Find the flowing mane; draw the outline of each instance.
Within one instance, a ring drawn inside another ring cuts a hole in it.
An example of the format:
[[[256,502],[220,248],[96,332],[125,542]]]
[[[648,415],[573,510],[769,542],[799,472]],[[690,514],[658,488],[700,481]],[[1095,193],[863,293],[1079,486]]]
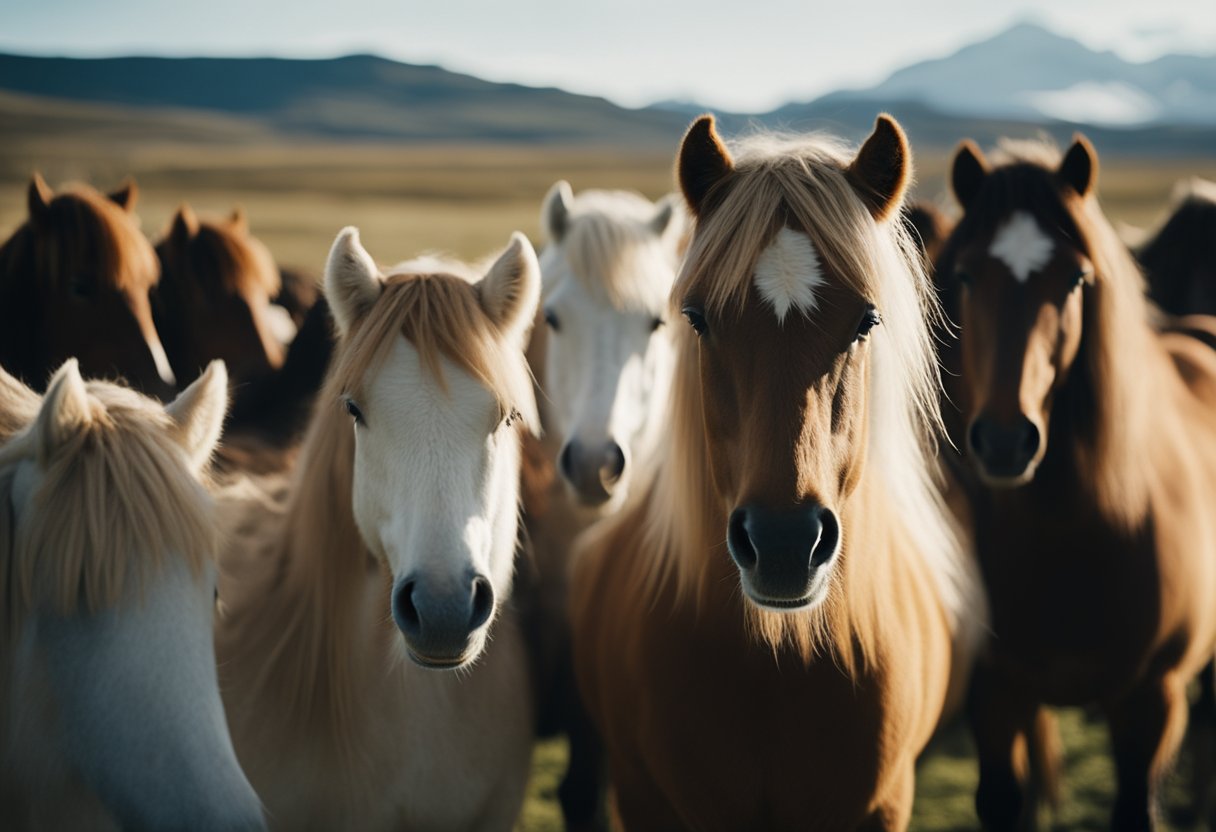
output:
[[[587,190],[578,193],[571,204],[567,230],[560,242],[549,245],[542,256],[542,271],[548,284],[556,272],[564,278],[568,274],[579,282],[591,296],[617,309],[649,309],[663,306],[663,287],[650,278],[657,272],[671,268],[671,263],[653,261],[664,256],[664,249],[654,244],[657,235],[648,225],[655,218],[656,205],[640,195],[624,191]],[[559,251],[570,268],[557,270],[554,263]],[[546,285],[546,293],[553,287]]]
[[[1077,472],[1091,485],[1101,507],[1131,527],[1138,525],[1148,509],[1149,469],[1138,438],[1144,436],[1155,397],[1151,388],[1162,380],[1150,359],[1161,355],[1154,329],[1160,315],[1146,298],[1144,279],[1133,257],[1103,213],[1096,198],[1084,199],[1072,193],[1062,193],[1054,174],[1062,154],[1048,141],[1004,141],[992,156],[996,164],[947,243],[937,267],[943,275],[953,275],[960,245],[992,233],[1014,210],[1028,210],[1039,222],[1064,234],[1093,262],[1095,281],[1085,292],[1081,355],[1069,383],[1066,418],[1070,419]],[[1146,366],[1142,373],[1132,369],[1138,362]]]
[[[133,581],[139,587],[161,566],[166,552],[183,556],[197,574],[218,549],[210,499],[202,483],[190,474],[182,448],[172,439],[172,420],[158,404],[126,388],[105,382],[89,381],[86,386],[93,409],[89,423],[45,459],[32,426],[35,412],[27,410],[26,430],[0,449],[0,497],[7,507],[17,462],[37,458],[44,475],[19,535],[9,508],[0,511],[0,595],[7,609],[7,620],[0,624],[11,636],[26,616],[43,604],[61,615],[98,612],[116,604]]]
[[[752,283],[757,259],[783,225],[797,225],[806,231],[820,253],[853,288],[881,308],[884,322],[873,339],[867,462],[868,479],[878,478],[900,537],[910,541],[931,567],[953,626],[965,624],[983,604],[936,484],[935,439],[940,429],[935,351],[928,323],[940,315],[917,248],[899,220],[876,225],[844,174],[851,157],[845,147],[824,136],[791,138],[764,134],[732,145],[735,166],[731,186],[696,232],[672,297],[681,298],[694,286],[710,315],[728,316],[740,310]],[[725,556],[723,512],[712,489],[702,414],[696,337],[684,327],[677,337],[677,368],[671,410],[674,424],[666,457],[642,500],[619,522],[642,525],[646,545],[657,553],[642,587],[652,602],[669,579],[680,595],[702,597],[710,558]],[[807,614],[779,615],[755,609],[748,616],[773,647],[789,640],[807,659],[821,647],[831,649],[844,664],[851,661],[848,602],[838,590],[823,605]]]

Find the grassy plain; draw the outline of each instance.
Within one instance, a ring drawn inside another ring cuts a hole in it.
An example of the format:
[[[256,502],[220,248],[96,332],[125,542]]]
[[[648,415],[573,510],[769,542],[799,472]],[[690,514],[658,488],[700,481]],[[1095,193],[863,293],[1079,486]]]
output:
[[[617,150],[499,147],[436,147],[282,142],[240,123],[229,125],[183,115],[168,134],[162,122],[145,129],[137,111],[116,122],[111,111],[74,108],[69,112],[30,111],[0,130],[0,235],[6,236],[25,219],[25,185],[31,170],[40,169],[52,184],[78,178],[108,189],[132,173],[142,187],[138,212],[150,237],[163,233],[177,204],[187,200],[200,212],[228,212],[236,203],[246,207],[254,233],[267,243],[281,264],[318,272],[335,233],[346,224],[360,226],[367,248],[383,263],[404,259],[425,250],[443,250],[468,258],[479,257],[506,243],[509,233],[519,228],[537,239],[539,201],[555,179],[566,178],[577,188],[624,187],[655,197],[671,189],[671,157],[668,153],[630,154]],[[1065,804],[1054,828],[1072,830],[1104,829],[1114,781],[1103,728],[1080,711],[1061,714],[1067,758]],[[1172,160],[1104,159],[1099,188],[1108,212],[1115,220],[1144,227],[1161,217],[1175,180],[1196,174],[1216,179],[1216,155],[1204,159]],[[914,830],[958,830],[975,828],[972,800],[976,771],[966,733],[957,728],[946,733],[921,765]],[[566,751],[559,741],[537,747],[532,790],[519,828],[538,831],[561,828],[554,795]],[[920,156],[917,195],[950,206],[945,180],[947,154],[930,150]],[[1179,783],[1171,784],[1171,803],[1180,803]],[[8,101],[6,109],[10,116],[23,102]]]

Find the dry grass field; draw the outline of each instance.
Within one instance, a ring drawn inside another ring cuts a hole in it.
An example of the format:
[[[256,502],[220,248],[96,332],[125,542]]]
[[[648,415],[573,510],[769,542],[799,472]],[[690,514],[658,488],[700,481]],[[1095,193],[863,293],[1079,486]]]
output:
[[[53,185],[80,178],[108,189],[129,173],[137,176],[142,191],[138,211],[149,236],[159,236],[179,202],[188,201],[200,212],[226,212],[238,203],[246,207],[254,233],[267,243],[281,264],[318,272],[335,233],[344,225],[360,226],[367,248],[383,263],[403,259],[424,250],[443,250],[474,259],[504,244],[512,230],[521,229],[536,239],[539,200],[555,179],[566,178],[577,188],[624,187],[655,197],[671,189],[670,155],[661,153],[638,156],[615,151],[465,147],[454,148],[276,142],[261,134],[224,130],[183,117],[176,137],[144,139],[137,113],[121,124],[91,125],[77,114],[62,123],[44,115],[0,132],[0,233],[6,236],[25,219],[25,185],[30,171],[39,168]],[[1062,716],[1067,755],[1065,805],[1055,828],[1074,830],[1102,829],[1114,782],[1103,729],[1079,711]],[[914,829],[958,830],[975,828],[972,799],[976,773],[965,732],[955,728],[939,741],[921,766]],[[1159,219],[1175,180],[1196,174],[1216,179],[1216,157],[1199,160],[1148,161],[1105,158],[1100,183],[1102,199],[1113,219],[1142,226]],[[560,828],[554,793],[564,754],[561,743],[538,745],[532,792],[519,828],[540,831]],[[938,151],[920,158],[918,195],[950,205],[944,178],[946,156]],[[1170,802],[1180,803],[1178,783],[1173,783]]]

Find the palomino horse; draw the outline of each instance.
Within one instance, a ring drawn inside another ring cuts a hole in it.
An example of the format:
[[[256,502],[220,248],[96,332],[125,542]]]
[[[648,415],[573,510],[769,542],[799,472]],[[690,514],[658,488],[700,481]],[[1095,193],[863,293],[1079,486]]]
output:
[[[72,186],[55,195],[37,173],[28,188],[28,219],[0,249],[0,365],[40,390],[53,370],[70,357],[78,356],[83,373],[91,377],[121,376],[143,391],[166,398],[175,385],[172,371],[155,329],[148,294],[159,277],[155,253],[142,234],[132,213],[138,192],[133,182],[107,197],[84,185]]]
[[[575,564],[571,605],[579,686],[608,747],[618,812],[629,829],[889,829],[906,827],[911,810],[915,760],[943,714],[955,650],[963,650],[983,621],[982,603],[931,475],[938,396],[933,344],[926,318],[935,308],[919,253],[896,217],[908,179],[911,157],[901,129],[884,115],[856,156],[824,137],[749,139],[732,156],[716,137],[711,116],[698,119],[684,139],[676,169],[697,224],[672,300],[691,324],[678,335],[670,426],[655,475],[623,511],[592,528]]]
[[[554,184],[545,198],[540,221],[549,242],[541,257],[543,324],[534,328],[528,356],[538,380],[545,441],[528,443],[534,461],[525,480],[525,516],[537,580],[522,585],[529,643],[538,672],[539,729],[543,735],[565,730],[570,739],[570,766],[558,794],[569,826],[591,822],[600,814],[603,756],[579,704],[570,661],[566,609],[569,556],[575,538],[596,519],[620,509],[631,483],[645,478],[644,469],[655,459],[664,426],[673,355],[672,329],[667,324],[667,299],[675,277],[686,223],[683,208],[671,196],[657,203],[625,191],[585,191],[576,198],[566,181]]]
[[[961,377],[955,397],[967,421],[964,443],[982,486],[971,493],[977,548],[992,607],[992,636],[985,659],[976,671],[970,710],[980,758],[979,815],[989,828],[1012,829],[1028,806],[1014,768],[1015,746],[1044,705],[1100,704],[1109,719],[1119,789],[1113,813],[1115,829],[1152,829],[1158,785],[1178,746],[1186,720],[1185,684],[1211,658],[1216,637],[1216,519],[1209,508],[1216,490],[1216,353],[1190,335],[1158,332],[1136,265],[1102,213],[1094,194],[1098,159],[1088,141],[1079,136],[1063,157],[1041,144],[1008,144],[1005,163],[992,169],[976,146],[965,142],[955,157],[951,184],[965,213],[947,243],[937,270],[954,282],[960,326]],[[1216,321],[1195,316],[1191,326],[1216,333]]]
[[[264,828],[260,804],[237,762],[219,695],[211,631],[215,582],[212,561],[218,546],[213,504],[200,479],[219,437],[227,395],[224,366],[216,364],[166,408],[116,384],[82,381],[74,359],[56,373],[43,400],[0,371],[0,423],[24,426],[0,451],[0,598],[4,599],[0,628],[0,814],[18,829],[155,829],[248,830]]]
[[[1176,187],[1173,208],[1167,220],[1150,238],[1137,248],[1137,258],[1143,267],[1148,280],[1150,297],[1165,311],[1174,315],[1200,314],[1209,315],[1216,314],[1216,183],[1195,179]]]
[[[239,756],[275,824],[286,829],[508,829],[522,803],[533,736],[533,706],[523,645],[509,600],[517,539],[521,433],[539,426],[524,347],[538,304],[540,277],[534,252],[521,234],[483,277],[456,263],[427,258],[400,264],[383,277],[351,228],[337,237],[326,268],[325,291],[341,333],[331,369],[318,401],[283,509],[277,510],[257,495],[235,495],[228,506],[234,547],[222,585],[217,644],[227,710]]]
[[[187,204],[180,207],[165,237],[155,246],[161,267],[161,278],[153,297],[155,319],[174,373],[182,385],[194,379],[210,360],[224,359],[234,384],[264,378],[282,364],[285,345],[295,333],[291,318],[284,309],[272,306],[270,301],[280,290],[279,274],[267,248],[250,235],[244,213],[239,210],[223,221],[199,220]]]

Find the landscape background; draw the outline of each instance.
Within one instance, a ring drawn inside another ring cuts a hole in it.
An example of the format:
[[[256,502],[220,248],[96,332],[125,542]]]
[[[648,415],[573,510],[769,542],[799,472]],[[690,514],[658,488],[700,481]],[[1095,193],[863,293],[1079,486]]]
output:
[[[177,205],[186,201],[205,214],[245,206],[253,229],[282,264],[317,274],[337,229],[354,224],[377,259],[390,263],[435,248],[471,258],[488,254],[518,228],[538,240],[539,201],[555,179],[566,178],[577,188],[632,188],[654,198],[672,189],[672,157],[690,117],[710,108],[696,101],[666,100],[642,109],[626,109],[604,98],[484,80],[438,67],[403,64],[366,54],[318,61],[256,58],[56,58],[0,54],[0,234],[6,236],[24,221],[28,175],[39,169],[53,185],[79,179],[108,190],[132,174],[142,189],[137,211],[150,237],[163,233]],[[726,134],[757,128],[826,129],[859,140],[882,109],[893,113],[908,130],[916,153],[917,195],[954,211],[944,179],[950,151],[964,135],[989,145],[999,136],[1048,136],[1065,143],[1077,129],[1093,138],[1101,156],[1100,195],[1111,218],[1129,227],[1147,227],[1162,217],[1176,182],[1194,175],[1216,180],[1216,56],[1166,55],[1137,64],[1033,24],[1023,23],[939,57],[905,67],[877,85],[827,94],[760,113],[719,112]],[[914,829],[974,829],[975,766],[966,733],[955,727],[934,746],[920,772]],[[1065,805],[1055,829],[1105,829],[1113,779],[1103,730],[1085,714],[1073,711],[1062,715],[1068,757]],[[565,749],[557,742],[538,746],[533,788],[521,829],[559,829],[554,793]],[[1171,806],[1182,805],[1181,775],[1171,782]]]

